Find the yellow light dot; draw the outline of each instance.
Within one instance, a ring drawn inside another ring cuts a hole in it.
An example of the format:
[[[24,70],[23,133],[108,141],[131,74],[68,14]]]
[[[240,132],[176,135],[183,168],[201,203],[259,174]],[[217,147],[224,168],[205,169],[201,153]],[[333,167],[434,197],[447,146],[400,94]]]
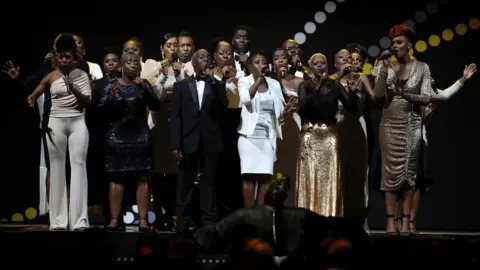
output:
[[[396,62],[397,60],[395,56],[391,56],[390,61],[392,62]]]
[[[475,30],[479,28],[480,28],[480,19],[476,18],[471,18],[469,22],[469,25],[471,29]]]
[[[369,75],[371,74],[372,66],[370,63],[365,63],[363,67],[363,72],[365,75]]]
[[[431,46],[435,47],[439,45],[440,45],[441,40],[439,36],[437,35],[431,35],[428,40],[428,42]]]
[[[466,25],[464,24],[458,24],[455,29],[455,31],[458,35],[462,35],[466,34],[466,33],[468,29]]]
[[[422,52],[426,51],[427,47],[427,43],[425,41],[421,40],[420,40],[418,41],[417,41],[415,45],[415,49],[419,52]]]
[[[23,216],[19,213],[15,213],[14,215],[13,213],[11,220],[14,222],[23,222],[24,220]]]
[[[442,33],[442,38],[447,41],[448,41],[452,40],[454,36],[454,32],[450,29],[445,29]]]
[[[37,214],[37,210],[35,208],[31,207],[25,210],[25,216],[26,218],[31,220],[36,218]]]
[[[409,55],[412,56],[413,56],[414,52],[415,51],[411,48],[409,51]]]

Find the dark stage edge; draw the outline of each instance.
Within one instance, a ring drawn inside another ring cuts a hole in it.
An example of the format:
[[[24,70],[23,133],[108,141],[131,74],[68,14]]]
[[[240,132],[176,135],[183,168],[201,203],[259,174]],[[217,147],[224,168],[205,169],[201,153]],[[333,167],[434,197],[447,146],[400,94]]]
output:
[[[69,260],[75,259],[82,260],[92,256],[114,265],[117,269],[123,269],[138,262],[141,255],[150,254],[150,258],[161,257],[153,261],[158,262],[165,258],[182,260],[185,252],[190,253],[187,248],[181,248],[189,245],[188,241],[178,241],[179,236],[173,233],[163,232],[156,234],[146,234],[137,232],[136,227],[127,227],[127,232],[104,232],[100,227],[87,233],[81,232],[66,232],[49,231],[47,225],[22,225],[0,224],[0,260],[1,264],[28,258],[24,263],[32,263],[36,260],[45,260],[45,258],[52,258],[52,254],[60,254]],[[415,258],[429,258],[434,265],[441,258],[452,258],[447,261],[458,263],[469,269],[480,269],[480,264],[476,261],[480,259],[480,233],[472,232],[423,232],[418,235],[409,237],[389,236],[382,231],[372,230],[367,248],[372,260],[378,260],[381,254],[396,257],[398,263],[391,265],[391,261],[384,266],[388,268],[394,268],[399,265],[412,263]],[[226,261],[228,256],[224,254],[195,254],[196,261],[205,269],[211,269]],[[107,254],[100,254],[99,250],[112,250]],[[177,251],[181,249],[181,254]]]

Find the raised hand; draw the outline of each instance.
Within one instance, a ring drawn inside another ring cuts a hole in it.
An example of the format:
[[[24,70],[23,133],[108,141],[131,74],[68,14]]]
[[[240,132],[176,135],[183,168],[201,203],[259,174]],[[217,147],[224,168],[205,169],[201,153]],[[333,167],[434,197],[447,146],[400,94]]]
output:
[[[463,72],[463,76],[466,80],[470,79],[477,70],[477,68],[476,64],[472,64],[474,63],[471,64],[467,66],[466,64],[464,71]]]
[[[6,74],[11,78],[15,80],[16,79],[18,79],[20,74],[19,69],[20,71],[20,66],[16,67],[10,60],[6,62],[5,62],[3,66],[2,72]]]

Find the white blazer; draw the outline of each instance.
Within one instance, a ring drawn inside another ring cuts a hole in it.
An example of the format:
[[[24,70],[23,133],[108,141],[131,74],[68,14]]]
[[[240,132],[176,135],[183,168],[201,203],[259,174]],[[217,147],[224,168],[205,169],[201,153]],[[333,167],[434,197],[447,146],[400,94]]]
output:
[[[241,115],[241,122],[238,129],[238,133],[246,136],[254,134],[253,133],[259,117],[260,103],[260,99],[255,95],[251,100],[249,90],[254,83],[253,75],[248,75],[250,76],[240,78],[238,82],[238,89],[242,108]],[[282,133],[279,119],[283,114],[285,106],[285,101],[280,83],[277,81],[268,77],[265,77],[269,90],[274,99],[274,107],[275,111],[274,128],[278,138],[282,139]]]

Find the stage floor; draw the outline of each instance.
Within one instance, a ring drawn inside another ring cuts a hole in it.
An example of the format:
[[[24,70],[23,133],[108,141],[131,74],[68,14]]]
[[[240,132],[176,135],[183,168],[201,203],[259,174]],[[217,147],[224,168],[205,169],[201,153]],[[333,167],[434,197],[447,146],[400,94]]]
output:
[[[94,230],[89,234],[78,232],[68,232],[49,231],[47,225],[30,225],[0,224],[0,258],[5,257],[2,261],[8,261],[13,254],[37,254],[33,257],[40,258],[49,254],[51,249],[63,252],[67,250],[73,250],[68,254],[75,254],[84,249],[97,254],[102,250],[109,250],[108,259],[120,268],[136,262],[140,256],[153,252],[156,256],[172,258],[184,256],[178,253],[172,245],[172,240],[179,236],[169,232],[163,232],[156,234],[145,234],[137,232],[137,227],[128,226],[126,232],[106,232],[100,229]],[[423,232],[418,235],[409,237],[389,236],[382,231],[374,230],[371,234],[367,253],[372,255],[372,260],[378,260],[379,254],[393,254],[401,260],[407,260],[411,257],[431,258],[432,262],[438,261],[438,258],[455,258],[452,260],[463,265],[463,269],[477,266],[477,257],[480,253],[480,232]],[[227,254],[197,254],[197,262],[204,265],[203,269],[210,269],[226,260]],[[90,257],[92,253],[81,255]]]

